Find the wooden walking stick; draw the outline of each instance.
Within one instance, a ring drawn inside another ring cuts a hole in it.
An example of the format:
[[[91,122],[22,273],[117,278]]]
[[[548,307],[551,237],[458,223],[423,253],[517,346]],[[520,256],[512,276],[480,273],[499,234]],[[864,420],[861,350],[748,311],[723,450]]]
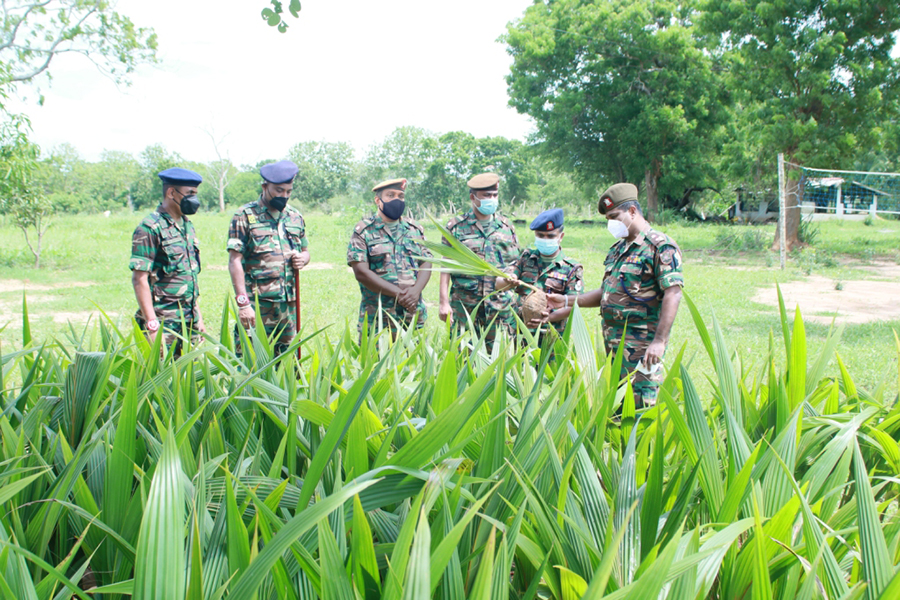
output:
[[[299,280],[299,269],[295,268],[294,267],[293,272],[295,279],[295,306],[296,328],[296,334],[300,336],[301,318],[301,304]],[[297,355],[299,361],[302,357],[302,351],[300,346],[298,344]]]

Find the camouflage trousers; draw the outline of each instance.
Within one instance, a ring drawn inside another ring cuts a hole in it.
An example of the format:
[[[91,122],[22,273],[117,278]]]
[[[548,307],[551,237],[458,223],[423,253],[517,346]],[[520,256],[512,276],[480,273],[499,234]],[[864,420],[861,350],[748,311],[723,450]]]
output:
[[[273,333],[277,333],[274,339],[274,349],[275,355],[284,354],[296,335],[296,325],[294,303],[287,301],[274,301],[259,299],[259,311],[266,334],[271,337]],[[239,356],[243,355],[237,324],[234,331],[235,341],[235,353]],[[248,332],[252,335],[253,329]]]
[[[202,340],[200,333],[193,328],[193,321],[184,321],[185,335],[182,335],[182,322],[173,320],[160,321],[161,331],[163,335],[163,342],[166,348],[172,348],[172,353],[175,358],[181,357],[183,350],[183,337],[190,339],[191,345],[197,345]],[[136,315],[135,319],[138,325],[148,339],[146,327],[146,322],[142,315]]]
[[[467,314],[471,319],[477,333],[484,331],[488,350],[492,349],[498,330],[504,331],[510,338],[514,338],[516,331],[516,321],[511,308],[499,310],[487,307],[484,303],[473,305],[465,304],[456,299],[451,299],[450,303],[453,313],[453,318],[458,327],[465,328],[468,322]]]
[[[398,324],[407,327],[411,324],[414,316],[418,313],[416,325],[417,330],[422,328],[427,318],[427,311],[424,304],[420,302],[418,310],[414,312],[410,312],[400,305],[392,306],[382,305],[381,327],[396,332]],[[358,327],[358,332],[361,336],[363,322],[368,321],[368,332],[374,332],[378,326],[378,306],[365,303],[361,303],[359,308]],[[393,304],[392,299],[384,299],[388,303]]]
[[[625,378],[629,373],[633,373],[632,382],[632,387],[637,408],[645,408],[655,406],[657,399],[659,386],[663,380],[663,372],[661,368],[648,375],[637,370],[638,365],[642,361],[647,350],[654,337],[654,333],[644,330],[629,330],[624,345],[622,367],[620,377]],[[623,328],[607,326],[604,322],[603,328],[606,351],[614,355],[624,332]]]

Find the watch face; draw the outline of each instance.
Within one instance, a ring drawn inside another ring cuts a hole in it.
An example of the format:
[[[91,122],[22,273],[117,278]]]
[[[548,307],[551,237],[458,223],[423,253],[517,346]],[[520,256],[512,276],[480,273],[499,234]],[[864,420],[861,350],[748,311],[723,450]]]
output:
[[[147,322],[146,326],[149,331],[157,331],[159,328],[159,321],[155,319],[154,320]]]

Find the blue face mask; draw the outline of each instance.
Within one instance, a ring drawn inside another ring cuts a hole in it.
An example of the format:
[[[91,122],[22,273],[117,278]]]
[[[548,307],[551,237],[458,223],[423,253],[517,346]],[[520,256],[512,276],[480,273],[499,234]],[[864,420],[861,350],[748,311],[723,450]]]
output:
[[[497,209],[499,204],[499,198],[481,198],[480,201],[480,206],[477,210],[485,215],[490,215],[494,213]]]
[[[560,243],[558,238],[549,239],[535,238],[535,244],[539,253],[545,256],[550,256],[556,253],[559,249]]]

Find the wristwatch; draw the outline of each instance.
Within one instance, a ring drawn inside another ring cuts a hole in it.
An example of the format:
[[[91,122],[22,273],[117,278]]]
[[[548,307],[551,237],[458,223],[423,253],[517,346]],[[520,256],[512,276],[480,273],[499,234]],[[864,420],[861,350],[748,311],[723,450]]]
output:
[[[155,332],[159,330],[160,325],[159,321],[157,319],[153,319],[153,320],[147,322],[146,325],[146,329],[151,332]]]
[[[251,304],[247,295],[245,294],[241,294],[236,297],[236,301],[239,308],[243,308],[249,306]]]

